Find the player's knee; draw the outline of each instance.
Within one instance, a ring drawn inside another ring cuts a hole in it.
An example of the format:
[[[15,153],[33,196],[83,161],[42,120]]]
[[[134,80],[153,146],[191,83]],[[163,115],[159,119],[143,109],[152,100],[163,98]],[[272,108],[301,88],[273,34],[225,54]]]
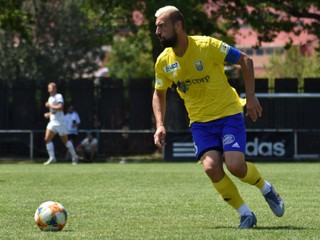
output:
[[[73,145],[71,141],[66,141],[65,145],[68,149],[73,147]]]
[[[237,177],[244,177],[246,173],[246,165],[241,161],[230,161],[226,163],[226,166],[229,172],[233,175]]]
[[[211,158],[207,156],[204,156],[202,159],[202,161],[205,173],[211,178],[215,178],[213,177],[220,175],[223,170],[222,169],[221,165],[219,161],[216,161]]]

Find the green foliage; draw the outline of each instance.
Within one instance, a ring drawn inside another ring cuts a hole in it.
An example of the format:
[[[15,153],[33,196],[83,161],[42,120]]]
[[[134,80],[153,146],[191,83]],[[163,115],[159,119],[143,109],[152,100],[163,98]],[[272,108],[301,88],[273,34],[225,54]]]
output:
[[[42,239],[51,240],[67,239],[84,240],[110,239],[115,240],[129,240],[133,239],[154,240],[166,239],[175,240],[236,239],[284,240],[293,239],[316,240],[320,235],[320,219],[318,213],[320,207],[318,190],[320,183],[319,173],[320,169],[319,163],[273,163],[258,164],[259,170],[263,173],[264,177],[272,182],[280,193],[286,204],[286,213],[281,219],[274,216],[258,189],[232,177],[247,204],[257,216],[258,222],[257,227],[251,230],[238,230],[239,219],[237,212],[224,202],[214,189],[204,172],[202,166],[194,163],[105,164],[80,164],[75,167],[71,163],[46,166],[39,164],[0,164],[0,182],[1,188],[0,201],[1,223],[0,234],[2,240]],[[58,201],[62,203],[68,213],[68,221],[64,229],[60,232],[41,232],[34,222],[34,214],[40,203],[49,200]]]
[[[202,34],[214,36],[233,45],[234,41],[232,36],[228,36],[228,30],[232,28],[235,29],[240,28],[242,24],[247,24],[254,28],[258,33],[258,40],[260,44],[263,41],[272,41],[280,31],[291,32],[298,34],[303,30],[315,35],[319,38],[320,16],[318,12],[310,9],[310,5],[315,9],[319,9],[319,1],[287,1],[284,3],[281,1],[258,1],[254,0],[238,1],[210,1],[204,0],[200,1],[192,0],[187,1],[178,0],[169,2],[165,0],[147,0],[143,2],[134,2],[125,0],[118,4],[126,9],[135,10],[139,10],[144,14],[150,32],[154,61],[162,50],[158,40],[155,36],[154,31],[154,23],[155,19],[154,14],[157,9],[166,5],[171,4],[176,6],[183,12],[185,16],[188,34]],[[129,24],[128,27],[134,34],[135,27]],[[94,5],[102,5],[99,1],[91,0]],[[292,42],[289,38],[286,46],[289,48]],[[306,19],[313,21],[308,23],[301,21]],[[205,9],[206,3],[209,3],[210,8]],[[292,20],[293,16],[297,20]],[[208,12],[210,15],[208,19]]]
[[[83,12],[87,15],[88,19],[91,24],[89,27],[98,31],[103,34],[104,40],[107,43],[111,43],[115,35],[122,31],[126,29],[130,29],[133,24],[131,20],[132,10],[130,5],[126,5],[122,3],[118,3],[117,1],[109,0],[85,0],[81,2],[80,7],[82,12]]]
[[[152,78],[154,74],[154,65],[152,57],[152,47],[150,38],[150,34],[143,28],[139,28],[136,34],[132,35],[130,32],[126,37],[117,37],[112,46],[112,50],[108,57],[109,62],[110,76],[116,78],[125,80],[125,84],[129,79],[140,78]]]
[[[1,61],[0,66],[0,77],[4,79],[26,78],[47,81],[54,81],[60,79],[71,79],[81,77],[85,74],[92,74],[97,68],[97,59],[101,52],[100,48],[105,42],[102,33],[96,30],[83,11],[80,10],[79,4],[71,0],[66,1],[60,0],[58,1],[33,1],[34,5],[33,8],[25,5],[21,5],[21,11],[27,11],[29,15],[32,15],[35,22],[32,26],[32,36],[29,38],[25,38],[20,33],[17,28],[6,27],[0,34],[0,57],[6,61]]]
[[[191,35],[208,35],[218,37],[223,37],[227,36],[228,22],[229,21],[225,21],[222,25],[221,21],[218,21],[219,16],[214,14],[213,14],[209,20],[205,10],[203,4],[207,3],[207,0],[191,0],[187,1],[181,0],[171,1],[169,2],[165,0],[148,0],[142,5],[138,3],[135,7],[140,10],[141,10],[145,17],[148,21],[148,27],[151,34],[154,61],[162,50],[162,48],[159,43],[159,41],[155,35],[155,18],[154,14],[158,8],[168,5],[174,5],[184,14],[187,28],[187,33]]]
[[[269,79],[280,78],[298,78],[300,81],[300,85],[303,78],[311,78],[320,76],[320,58],[318,54],[313,54],[309,56],[302,55],[299,47],[293,47],[288,49],[285,55],[274,54],[270,58],[270,62],[268,66],[265,66],[266,74]]]
[[[23,0],[0,0],[1,11],[0,12],[0,30],[8,31],[18,33],[24,41],[31,42],[32,30],[32,26],[35,20],[31,12],[27,11],[29,7],[27,2]]]
[[[84,0],[80,1],[68,0],[18,0],[12,1],[0,0],[0,56],[2,60],[0,64],[0,77],[7,79],[20,77],[35,78],[39,80],[80,77],[84,74],[91,74],[97,67],[96,61],[101,52],[101,45],[112,45],[113,38],[123,32],[133,34],[125,36],[129,38],[122,41],[128,53],[124,53],[117,42],[114,47],[121,57],[113,59],[115,67],[125,65],[130,73],[113,72],[114,76],[122,76],[126,78],[142,75],[141,62],[149,62],[150,50],[154,61],[162,49],[154,33],[154,14],[157,9],[169,4],[177,6],[185,15],[188,34],[202,34],[214,36],[233,45],[233,36],[228,36],[228,29],[237,29],[243,24],[248,24],[258,32],[258,41],[272,41],[279,31],[292,32],[299,34],[302,30],[315,35],[318,42],[320,38],[320,2],[316,0],[297,1],[291,0],[283,2],[279,0],[271,1],[243,0],[239,1],[181,0],[170,1],[164,0],[152,0],[138,1],[124,0],[120,1],[110,0]],[[147,24],[137,28],[132,20],[132,13],[135,9],[143,12]],[[140,27],[145,28],[143,34],[148,39],[146,44],[134,43],[134,37],[140,38]],[[287,40],[288,47],[292,43],[291,38]],[[132,50],[129,46],[136,46],[137,50]],[[149,47],[149,41],[151,41],[151,51]],[[135,60],[139,63],[131,63]]]
[[[244,0],[240,1],[219,1],[219,4],[215,4],[216,8],[213,12],[215,14],[229,20],[233,28],[238,28],[243,23],[249,25],[258,32],[259,45],[262,41],[267,42],[271,42],[277,35],[280,31],[289,32],[293,32],[298,35],[302,30],[308,33],[316,36],[318,42],[320,38],[320,2],[317,0],[311,0],[299,1],[293,0],[285,1],[277,0],[271,1]],[[287,43],[289,47],[292,44],[291,39],[288,39]]]

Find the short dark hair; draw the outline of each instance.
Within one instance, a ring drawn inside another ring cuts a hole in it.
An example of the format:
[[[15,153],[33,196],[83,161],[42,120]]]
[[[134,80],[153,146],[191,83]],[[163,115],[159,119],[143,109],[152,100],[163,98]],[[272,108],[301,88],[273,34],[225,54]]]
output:
[[[186,28],[184,17],[183,14],[179,11],[172,11],[171,13],[170,11],[169,17],[172,22],[175,23],[179,21],[181,21],[183,29],[184,29],[185,32]]]

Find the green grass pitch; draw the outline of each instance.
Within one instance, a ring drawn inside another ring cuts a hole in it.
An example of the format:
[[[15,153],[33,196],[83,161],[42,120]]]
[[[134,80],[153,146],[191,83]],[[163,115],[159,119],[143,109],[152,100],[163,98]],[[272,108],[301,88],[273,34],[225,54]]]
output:
[[[218,195],[207,177],[203,171],[202,166],[195,163],[145,163],[115,164],[105,163],[72,165],[68,164],[57,164],[49,165],[21,163],[23,164],[0,164],[0,239],[20,240],[25,239],[83,239],[87,240],[94,239],[154,240],[161,239],[176,240],[235,239],[240,240],[257,239],[261,240],[268,239],[282,239],[295,240],[320,239],[320,163],[255,163],[265,178],[271,181],[284,199],[286,206],[286,213],[282,218],[278,218],[273,215],[264,199],[256,188],[245,184],[234,178],[241,194],[258,219],[258,226],[249,230],[238,230],[239,218],[237,212],[227,205]],[[68,223],[61,232],[41,232],[34,222],[34,213],[40,203],[49,200],[61,202],[68,212]]]

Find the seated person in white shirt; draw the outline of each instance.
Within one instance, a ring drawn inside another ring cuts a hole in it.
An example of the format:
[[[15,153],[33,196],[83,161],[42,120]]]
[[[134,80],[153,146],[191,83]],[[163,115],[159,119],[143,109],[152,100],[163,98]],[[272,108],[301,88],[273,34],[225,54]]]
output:
[[[82,160],[86,160],[92,162],[94,161],[97,154],[97,148],[98,140],[94,137],[93,133],[88,132],[87,135],[87,137],[83,139],[79,145],[77,147],[77,151],[79,155],[79,159]]]

